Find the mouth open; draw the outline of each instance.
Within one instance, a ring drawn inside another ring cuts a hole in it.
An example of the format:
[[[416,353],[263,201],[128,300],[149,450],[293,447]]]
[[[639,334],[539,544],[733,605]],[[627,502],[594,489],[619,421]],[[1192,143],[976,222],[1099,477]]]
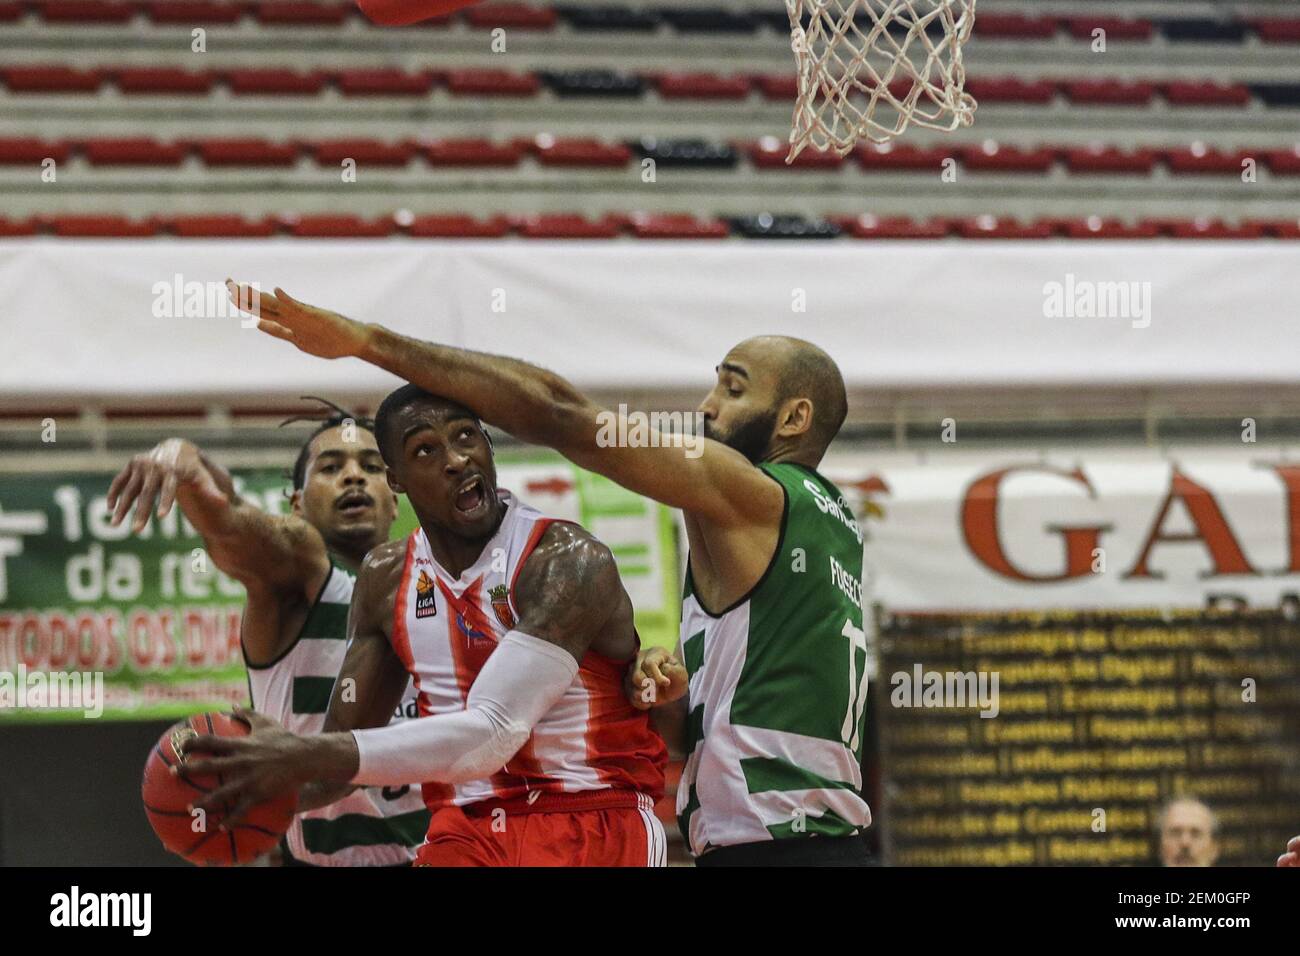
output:
[[[486,485],[481,476],[476,476],[464,482],[458,489],[454,499],[455,509],[463,516],[469,518],[476,518],[487,512],[488,500]]]
[[[337,499],[335,507],[341,513],[347,516],[356,516],[366,512],[374,507],[374,501],[371,496],[362,492],[349,492]]]

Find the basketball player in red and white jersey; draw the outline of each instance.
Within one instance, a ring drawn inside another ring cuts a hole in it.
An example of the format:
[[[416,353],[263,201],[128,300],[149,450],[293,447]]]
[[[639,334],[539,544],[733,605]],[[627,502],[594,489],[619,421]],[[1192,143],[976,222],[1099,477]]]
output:
[[[367,558],[357,579],[349,625],[349,651],[337,680],[324,735],[297,737],[257,715],[247,715],[255,731],[247,738],[198,737],[186,750],[187,773],[221,773],[227,782],[195,805],[234,824],[249,806],[308,783],[315,795],[418,778],[433,817],[416,865],[665,865],[664,833],[651,808],[662,790],[666,748],[645,714],[627,702],[623,677],[639,649],[632,608],[609,550],[576,524],[549,519],[498,487],[490,442],[473,412],[408,384],[385,399],[376,415],[376,435],[393,491],[406,494],[421,524],[407,540],[378,546]],[[400,726],[383,726],[409,676],[415,681],[421,718]]]

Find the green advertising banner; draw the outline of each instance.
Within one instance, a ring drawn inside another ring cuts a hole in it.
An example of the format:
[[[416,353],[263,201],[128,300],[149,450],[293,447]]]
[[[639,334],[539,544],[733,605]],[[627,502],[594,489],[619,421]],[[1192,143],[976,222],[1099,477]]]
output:
[[[111,473],[0,474],[0,720],[79,720],[90,716],[120,719],[166,718],[248,702],[248,689],[239,641],[243,588],[212,565],[197,534],[176,508],[164,521],[152,520],[140,535],[110,526],[104,503]],[[581,522],[613,550],[636,611],[636,622],[644,644],[675,645],[680,578],[670,510],[550,455],[505,452],[497,457],[499,484],[548,515]],[[242,496],[272,513],[288,512],[284,471],[277,469],[233,470]],[[404,536],[416,525],[404,498],[393,536]]]

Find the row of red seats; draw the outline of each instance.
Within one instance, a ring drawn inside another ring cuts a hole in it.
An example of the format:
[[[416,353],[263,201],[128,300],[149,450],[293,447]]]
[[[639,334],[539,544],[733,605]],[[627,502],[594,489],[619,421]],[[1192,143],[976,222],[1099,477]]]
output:
[[[57,65],[30,65],[0,68],[0,79],[12,93],[93,93],[108,83],[127,95],[207,95],[220,83],[237,95],[317,95],[331,85],[347,96],[426,96],[438,85],[457,95],[535,96],[544,84],[537,74],[485,69],[407,71],[387,68],[304,71],[272,68],[195,71],[166,67],[82,69]],[[1252,100],[1251,88],[1245,84],[1207,81],[1029,80],[1011,77],[969,78],[967,88],[979,101],[1046,105],[1060,95],[1073,105],[1147,106],[1160,97],[1171,106],[1244,107]],[[744,100],[756,92],[767,100],[794,100],[797,80],[793,73],[724,76],[710,73],[660,73],[644,77],[664,99]],[[911,81],[902,81],[890,89],[898,98],[905,97]]]
[[[0,0],[0,21],[14,21],[30,9],[50,24],[123,24],[142,13],[157,24],[235,23],[247,14],[266,25],[338,26],[359,13],[348,0]],[[1108,40],[1149,41],[1158,28],[1154,20],[1087,14],[1068,16],[1027,15],[989,11],[976,16],[975,35],[995,39],[1049,40],[1063,30],[1076,39],[1089,42],[1095,29],[1105,29]],[[459,15],[473,26],[549,30],[561,19],[555,8],[508,2],[470,6]],[[1224,21],[1223,26],[1241,34],[1250,29],[1265,43],[1300,43],[1300,18],[1263,17]],[[427,21],[425,25],[446,25],[453,17]]]
[[[126,24],[141,14],[157,25],[227,25],[236,23],[247,15],[264,26],[339,26],[354,15],[364,20],[355,4],[346,0],[181,0],[0,0],[0,22],[16,22],[29,10],[49,24],[90,24],[99,25]],[[521,3],[491,3],[466,8],[459,16],[473,27],[548,30],[556,25],[558,17],[554,9]],[[420,25],[434,27],[450,24],[453,15],[425,21]]]
[[[689,214],[610,214],[595,220],[578,214],[502,215],[481,219],[466,215],[440,213],[420,216],[400,214],[373,218],[338,214],[247,218],[236,215],[192,215],[135,219],[114,215],[62,215],[16,220],[0,218],[0,237],[58,236],[68,238],[264,238],[280,235],[308,238],[383,238],[401,235],[423,238],[500,238],[516,235],[528,238],[611,239],[626,235],[644,239],[723,239],[735,233],[724,219],[701,219]],[[916,221],[908,217],[827,216],[843,235],[858,238],[908,239],[975,238],[1036,239],[1145,239],[1149,238],[1208,239],[1300,239],[1300,222],[1293,220],[1248,220],[1234,225],[1215,219],[1146,218],[1134,223],[1103,217],[1043,218],[1027,224],[1007,217],[944,218]]]
[[[77,152],[94,166],[178,167],[193,155],[207,167],[289,167],[308,157],[321,166],[336,167],[349,158],[361,166],[405,167],[418,157],[434,167],[512,168],[531,155],[542,166],[576,168],[623,168],[633,161],[634,150],[626,144],[579,138],[559,139],[545,135],[498,142],[482,139],[384,142],[364,139],[277,143],[257,138],[162,142],[147,138],[48,141],[31,138],[0,139],[0,165],[36,165],[49,158],[63,164]],[[1234,149],[1222,150],[1197,143],[1187,147],[1123,149],[1104,145],[1019,147],[988,141],[979,145],[948,143],[926,146],[906,144],[860,145],[848,157],[809,148],[789,167],[785,161],[789,146],[777,138],[735,145],[758,169],[833,170],[853,162],[867,171],[941,171],[948,160],[957,160],[966,171],[1046,174],[1059,162],[1072,174],[1149,175],[1161,163],[1173,174],[1239,175],[1253,163],[1281,176],[1300,175],[1300,143],[1288,148]]]

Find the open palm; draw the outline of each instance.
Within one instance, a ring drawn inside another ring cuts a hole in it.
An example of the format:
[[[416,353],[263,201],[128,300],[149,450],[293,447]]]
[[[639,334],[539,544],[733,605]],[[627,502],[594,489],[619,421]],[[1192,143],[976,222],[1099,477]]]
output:
[[[290,342],[302,351],[318,357],[330,359],[358,355],[366,345],[370,334],[368,326],[336,313],[297,301],[277,286],[273,294],[258,291],[227,279],[227,287],[230,298],[237,308],[258,318],[257,328],[269,335]]]

